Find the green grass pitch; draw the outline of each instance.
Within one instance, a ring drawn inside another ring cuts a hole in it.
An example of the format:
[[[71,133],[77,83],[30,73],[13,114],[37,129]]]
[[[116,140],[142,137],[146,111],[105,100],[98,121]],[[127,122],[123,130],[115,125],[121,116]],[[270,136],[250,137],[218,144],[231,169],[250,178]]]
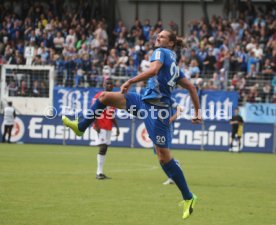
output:
[[[151,150],[144,149],[110,148],[108,152],[105,167],[105,173],[113,179],[99,181],[95,179],[96,161],[97,148],[74,146],[0,144],[0,225],[175,225],[179,224],[196,225],[276,225],[276,155],[268,154],[213,152],[185,151],[173,151],[175,158],[179,160],[183,168],[191,190],[197,194],[199,199],[193,215],[187,220],[181,220],[182,209],[177,206],[181,197],[175,185],[165,186],[161,183],[167,179],[159,166],[157,159]]]

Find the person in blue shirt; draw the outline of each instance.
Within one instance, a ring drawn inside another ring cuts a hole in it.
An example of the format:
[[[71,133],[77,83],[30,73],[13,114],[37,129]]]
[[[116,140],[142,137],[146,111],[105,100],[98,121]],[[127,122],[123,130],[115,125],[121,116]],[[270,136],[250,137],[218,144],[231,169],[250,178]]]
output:
[[[146,42],[148,42],[150,39],[150,32],[151,28],[150,21],[151,20],[147,19],[146,18],[145,23],[143,26],[142,24],[143,36]]]
[[[95,119],[99,117],[104,109],[108,106],[112,106],[116,108],[128,110],[131,113],[139,117],[143,116],[146,127],[150,138],[154,144],[160,164],[167,176],[172,178],[182,194],[183,199],[180,204],[183,205],[183,219],[188,218],[193,211],[197,198],[189,189],[181,167],[173,157],[169,150],[172,138],[172,131],[170,121],[173,101],[172,96],[172,91],[177,84],[188,90],[190,94],[194,107],[195,114],[192,120],[193,123],[201,123],[200,104],[196,89],[192,83],[187,79],[176,64],[176,55],[173,49],[180,42],[172,31],[163,30],[157,36],[155,44],[156,48],[150,59],[150,68],[125,82],[121,87],[121,92],[103,92],[99,98],[95,102],[82,120],[71,120],[65,116],[61,117],[64,125],[72,129],[77,136],[82,136],[86,130]],[[148,80],[147,88],[142,95],[128,92],[132,85],[138,82]]]

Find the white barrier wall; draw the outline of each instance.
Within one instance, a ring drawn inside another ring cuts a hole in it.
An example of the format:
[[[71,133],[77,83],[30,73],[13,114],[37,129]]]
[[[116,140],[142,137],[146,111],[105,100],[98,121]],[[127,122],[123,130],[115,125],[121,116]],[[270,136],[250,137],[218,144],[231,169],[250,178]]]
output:
[[[49,114],[49,109],[51,109],[53,100],[54,74],[54,66],[37,66],[15,65],[3,65],[1,71],[1,103],[5,106],[8,101],[12,101],[14,106],[16,110],[19,114],[30,115],[40,115]],[[39,87],[38,89],[42,92],[42,83],[46,86],[44,90],[47,92],[42,93],[37,93],[37,96],[33,90],[35,81],[37,81]],[[25,80],[27,91],[26,96],[22,97],[20,93],[21,92],[22,80]],[[14,80],[17,89],[11,93],[10,82]]]

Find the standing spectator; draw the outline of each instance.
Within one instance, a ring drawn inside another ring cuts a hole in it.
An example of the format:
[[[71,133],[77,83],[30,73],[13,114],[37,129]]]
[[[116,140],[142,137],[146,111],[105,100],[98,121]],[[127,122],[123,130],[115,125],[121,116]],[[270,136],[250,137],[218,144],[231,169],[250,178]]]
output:
[[[255,69],[257,68],[255,67],[258,61],[256,57],[255,58],[255,54],[254,51],[250,51],[247,63],[247,73],[250,74],[251,70],[253,67],[250,66],[253,64]]]
[[[8,102],[8,104],[4,109],[4,118],[3,122],[4,126],[4,133],[2,137],[2,141],[3,143],[6,142],[6,136],[8,133],[8,143],[11,143],[10,138],[11,140],[11,134],[14,123],[14,120],[16,116],[15,110],[12,106],[12,102]]]
[[[207,56],[203,62],[203,66],[204,72],[203,72],[204,74],[209,73],[213,73],[215,70],[216,59],[214,55],[213,54],[213,50],[211,49],[208,50],[208,54]]]
[[[122,29],[124,26],[124,24],[122,20],[119,20],[117,24],[114,29],[113,34],[115,37],[116,39],[122,31]]]
[[[276,93],[276,77],[275,75],[271,83],[274,90],[275,91],[273,91],[275,95]]]
[[[17,96],[28,96],[29,94],[29,92],[27,84],[25,80],[23,78],[20,82],[20,87],[19,85]]]
[[[269,58],[268,57],[265,61],[265,63],[263,67],[262,73],[264,80],[272,80],[273,73],[273,69]]]
[[[150,21],[149,19],[146,19],[144,25],[142,26],[143,36],[145,41],[148,42],[149,42],[150,38],[150,32],[151,28]]]
[[[138,70],[137,66],[134,65],[134,60],[130,58],[129,61],[129,65],[127,67],[127,76],[131,77],[135,77],[138,73]]]
[[[53,40],[54,45],[55,49],[57,52],[57,53],[61,53],[64,45],[64,41],[65,43],[64,37],[62,37],[62,35],[60,31],[58,31],[56,36]]]
[[[9,96],[17,96],[18,87],[15,80],[12,78],[9,83],[8,86]]]
[[[154,29],[156,30],[159,29],[159,31],[163,30],[163,25],[162,20],[158,20],[156,24],[155,25]]]
[[[257,82],[256,84],[250,87],[248,96],[247,97],[247,102],[254,103],[257,101],[259,93],[258,94],[258,89],[259,85]]]
[[[190,64],[188,72],[191,79],[191,81],[194,85],[198,87],[199,86],[200,86],[202,82],[202,78],[200,78],[200,69],[199,69],[197,61],[194,59],[193,59]]]
[[[176,34],[174,35],[178,35],[178,30],[179,32],[178,26],[174,21],[170,21],[169,24],[171,32],[172,31]]]
[[[34,80],[33,84],[32,85],[32,89],[31,96],[34,97],[41,97],[40,85],[39,84],[38,80]]]
[[[149,69],[150,67],[149,55],[147,54],[145,54],[144,58],[141,62],[140,67],[141,72],[143,72]]]
[[[266,103],[270,103],[270,99],[272,92],[272,88],[270,84],[269,83],[265,83],[262,89],[263,93],[262,91],[262,102]]]
[[[55,58],[55,67],[57,75],[56,77],[57,81],[57,85],[62,85],[64,84],[63,79],[64,81],[64,76],[65,64],[64,59],[62,55],[56,55]]]
[[[258,77],[258,73],[257,73],[255,64],[251,64],[250,68],[250,72],[247,74],[247,78],[254,79],[254,80]]]
[[[76,36],[74,30],[75,29],[69,29],[69,34],[66,36],[65,43],[68,47],[74,47],[75,45],[76,40]]]

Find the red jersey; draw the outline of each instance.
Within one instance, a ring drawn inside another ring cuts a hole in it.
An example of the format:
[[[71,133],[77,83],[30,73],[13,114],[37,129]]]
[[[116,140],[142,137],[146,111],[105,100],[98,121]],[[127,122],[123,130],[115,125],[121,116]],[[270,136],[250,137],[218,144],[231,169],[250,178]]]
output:
[[[113,107],[108,106],[104,111],[99,119],[96,119],[95,121],[100,129],[108,130],[112,130],[114,114],[115,112],[115,108]],[[99,97],[102,92],[100,92],[96,94],[92,100],[92,103],[91,101],[92,105]],[[95,128],[95,125],[94,126]]]

